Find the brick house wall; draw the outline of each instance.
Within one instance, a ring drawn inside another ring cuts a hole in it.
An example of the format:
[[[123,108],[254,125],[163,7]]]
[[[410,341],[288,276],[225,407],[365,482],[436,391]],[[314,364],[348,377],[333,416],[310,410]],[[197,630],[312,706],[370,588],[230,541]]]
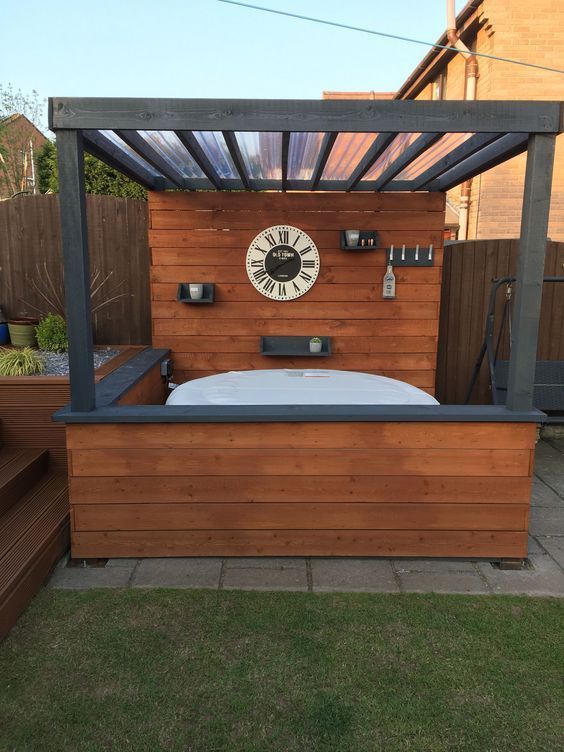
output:
[[[557,68],[564,69],[564,3],[551,0],[537,0],[534,4],[527,0],[483,0],[467,23],[477,18],[480,25],[474,41],[476,51]],[[470,196],[468,238],[513,238],[519,235],[526,155],[521,155],[474,179]],[[513,64],[479,58],[479,76],[477,84],[477,99],[482,100],[564,100],[564,76]],[[549,230],[549,237],[553,240],[564,241],[564,138],[557,139]],[[456,55],[443,68],[446,72],[445,99],[465,99],[465,63],[461,55]],[[424,87],[409,93],[401,98],[431,99],[433,83],[427,83]],[[458,188],[448,193],[449,201],[457,207],[461,193]]]

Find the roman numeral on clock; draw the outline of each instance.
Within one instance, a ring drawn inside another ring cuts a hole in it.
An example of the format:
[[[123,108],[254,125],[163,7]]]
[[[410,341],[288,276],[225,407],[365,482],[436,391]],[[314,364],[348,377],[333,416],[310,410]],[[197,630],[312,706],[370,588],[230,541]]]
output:
[[[297,293],[301,292],[301,288],[297,285],[295,281],[292,281],[293,287],[296,293],[297,291]]]
[[[279,243],[287,245],[289,242],[289,232],[288,230],[284,230],[280,231],[279,229],[278,233],[279,237]]]
[[[270,232],[265,238],[269,244],[271,248],[275,246],[277,244],[275,240],[273,235]]]
[[[261,282],[266,276],[267,278],[267,272],[263,269],[265,268],[262,268],[255,271],[254,271],[253,275],[255,279],[257,282]]]
[[[313,278],[312,276],[307,273],[302,271],[301,273],[300,271],[300,278],[304,279],[306,282],[312,280]]]
[[[281,296],[286,296],[286,285],[282,283],[279,283],[278,286],[278,295]]]
[[[263,286],[266,292],[271,293],[274,289],[276,284],[275,281],[270,278],[268,278],[263,282]]]
[[[315,261],[311,260],[304,260],[302,263],[302,268],[315,268]]]
[[[312,251],[314,249],[310,246],[308,246],[300,251],[299,252],[301,256],[303,256]]]
[[[264,264],[265,263],[261,260],[257,260],[253,259],[251,261],[251,266],[254,267],[263,268]]]
[[[264,255],[267,253],[267,250],[260,248],[258,245],[254,247],[254,250],[256,250],[260,252]]]

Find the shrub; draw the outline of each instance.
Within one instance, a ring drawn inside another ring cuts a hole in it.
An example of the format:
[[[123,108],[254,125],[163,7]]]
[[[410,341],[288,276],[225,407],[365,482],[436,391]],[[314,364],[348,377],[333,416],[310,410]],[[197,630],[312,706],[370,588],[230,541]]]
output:
[[[38,353],[30,347],[25,347],[21,349],[14,349],[0,348],[0,376],[24,376],[38,374],[42,373],[44,366],[43,361]]]
[[[68,348],[67,328],[66,323],[62,316],[55,314],[49,314],[42,319],[36,328],[37,341],[40,349],[57,353],[66,352]]]

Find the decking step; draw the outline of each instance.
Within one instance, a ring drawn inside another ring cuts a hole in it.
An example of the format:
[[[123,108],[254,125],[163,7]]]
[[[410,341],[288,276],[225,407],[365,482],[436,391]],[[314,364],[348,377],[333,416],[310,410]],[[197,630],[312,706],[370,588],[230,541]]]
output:
[[[38,482],[47,470],[48,462],[48,454],[47,450],[27,449],[12,450],[5,449],[0,451],[0,515],[5,513]]]
[[[59,557],[63,554],[68,542],[68,526],[69,510],[67,477],[63,474],[51,472],[45,476],[4,514],[0,518],[0,640],[5,636],[20,614],[27,605]]]

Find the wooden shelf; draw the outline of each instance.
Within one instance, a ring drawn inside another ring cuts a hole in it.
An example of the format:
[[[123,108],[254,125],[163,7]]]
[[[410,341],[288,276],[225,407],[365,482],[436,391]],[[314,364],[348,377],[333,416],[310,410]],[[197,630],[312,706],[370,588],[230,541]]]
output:
[[[309,342],[312,337],[304,336],[261,336],[260,350],[261,354],[268,356],[293,357],[326,357],[331,355],[331,346],[330,337],[319,337],[322,341],[322,350],[318,353],[313,353],[309,351]]]
[[[368,252],[377,250],[379,238],[378,232],[374,230],[364,231],[360,231],[359,242],[358,246],[349,246],[346,242],[346,230],[340,230],[340,249],[351,252]],[[363,240],[365,241],[372,240],[374,244],[370,245],[360,245]]]
[[[190,304],[214,303],[214,283],[203,283],[203,295],[201,299],[194,299],[190,297],[189,288],[190,283],[180,283],[178,287],[177,296],[177,300],[180,302]]]

